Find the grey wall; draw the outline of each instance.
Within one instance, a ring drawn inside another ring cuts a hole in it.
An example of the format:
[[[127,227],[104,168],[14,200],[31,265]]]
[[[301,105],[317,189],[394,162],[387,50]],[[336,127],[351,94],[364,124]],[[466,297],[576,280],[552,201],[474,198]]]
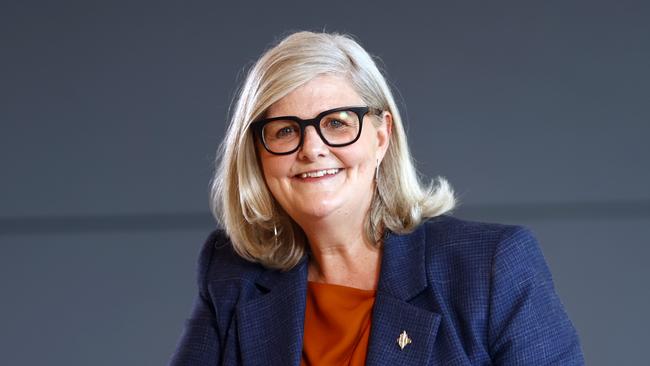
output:
[[[462,201],[457,217],[529,225],[539,238],[564,303],[581,336],[588,365],[644,364],[650,326],[647,263],[650,228],[649,118],[650,8],[645,2],[557,1],[431,2],[427,5],[369,2],[277,2],[228,4],[213,2],[55,2],[3,1],[0,11],[0,292],[0,362],[4,365],[158,365],[166,362],[178,338],[194,297],[194,270],[198,248],[214,225],[208,211],[207,194],[215,148],[223,136],[228,105],[243,71],[271,42],[292,29],[333,30],[355,34],[369,51],[380,56],[400,97],[413,151],[423,175],[448,177]]]

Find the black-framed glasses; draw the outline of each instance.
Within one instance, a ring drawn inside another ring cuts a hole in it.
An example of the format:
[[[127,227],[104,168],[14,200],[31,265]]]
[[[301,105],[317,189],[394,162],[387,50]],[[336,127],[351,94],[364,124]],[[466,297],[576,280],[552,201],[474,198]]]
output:
[[[285,116],[269,118],[256,121],[251,124],[254,133],[260,140],[266,150],[273,154],[280,155],[290,154],[298,150],[303,144],[306,126],[313,126],[324,143],[332,147],[340,147],[352,144],[358,140],[361,134],[364,116],[370,112],[378,114],[378,110],[368,107],[340,107],[322,112],[315,118],[305,120],[295,116]]]

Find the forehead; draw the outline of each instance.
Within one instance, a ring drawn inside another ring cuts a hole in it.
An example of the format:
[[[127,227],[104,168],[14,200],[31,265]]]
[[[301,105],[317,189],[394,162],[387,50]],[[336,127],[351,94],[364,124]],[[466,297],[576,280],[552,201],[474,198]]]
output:
[[[328,75],[326,76],[319,76],[299,87],[279,100],[270,107],[267,112],[267,118],[291,115],[306,119],[314,117],[323,111],[330,109],[347,106],[362,106],[365,104],[363,100],[356,92],[350,83],[342,77]]]

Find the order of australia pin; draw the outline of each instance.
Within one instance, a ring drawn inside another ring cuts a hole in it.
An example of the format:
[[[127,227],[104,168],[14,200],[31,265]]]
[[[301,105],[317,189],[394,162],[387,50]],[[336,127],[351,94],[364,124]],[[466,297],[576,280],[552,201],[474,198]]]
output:
[[[408,344],[412,343],[412,341],[408,336],[405,330],[400,334],[400,335],[397,340],[397,342],[401,350],[403,350]]]

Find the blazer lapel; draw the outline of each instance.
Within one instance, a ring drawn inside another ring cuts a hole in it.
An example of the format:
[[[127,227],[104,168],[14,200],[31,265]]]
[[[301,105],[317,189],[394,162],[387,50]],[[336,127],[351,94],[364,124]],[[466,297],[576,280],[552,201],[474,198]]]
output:
[[[425,232],[422,226],[414,232],[406,235],[388,234],[384,244],[377,294],[373,310],[371,328],[366,365],[424,365],[430,360],[436,335],[441,319],[441,315],[407,303],[428,287],[425,257]],[[398,339],[404,331],[411,342],[402,349],[398,344]]]
[[[243,365],[299,365],[301,360],[307,284],[307,264],[305,258],[289,272],[267,271],[256,281],[256,285],[268,292],[238,307],[236,311],[237,323],[242,361]]]

